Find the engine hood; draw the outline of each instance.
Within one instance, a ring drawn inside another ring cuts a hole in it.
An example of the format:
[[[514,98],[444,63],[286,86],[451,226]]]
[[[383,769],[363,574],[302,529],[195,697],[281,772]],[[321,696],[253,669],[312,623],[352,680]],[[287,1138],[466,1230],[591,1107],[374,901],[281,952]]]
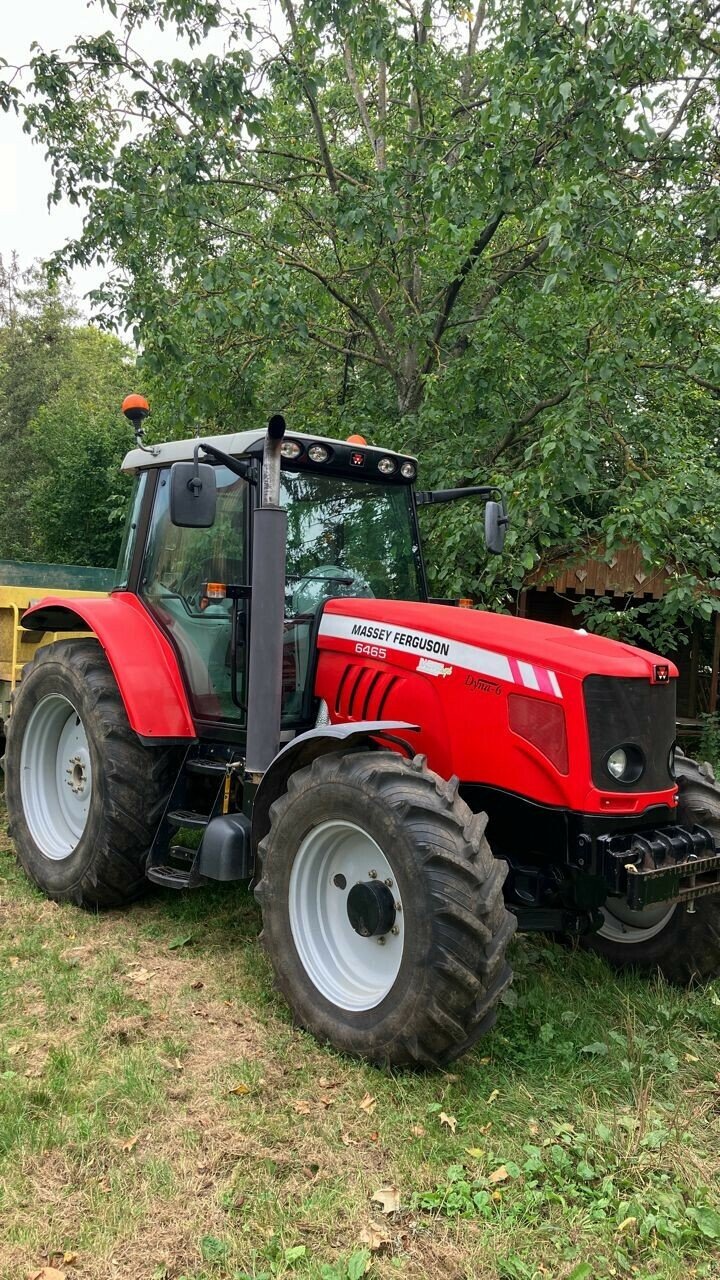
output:
[[[559,696],[558,675],[582,679],[589,674],[655,680],[655,666],[667,666],[669,678],[677,677],[677,667],[657,654],[589,633],[515,617],[444,605],[361,598],[331,599],[324,608],[319,641],[333,639],[381,645],[390,651],[446,663],[517,684],[524,684]]]

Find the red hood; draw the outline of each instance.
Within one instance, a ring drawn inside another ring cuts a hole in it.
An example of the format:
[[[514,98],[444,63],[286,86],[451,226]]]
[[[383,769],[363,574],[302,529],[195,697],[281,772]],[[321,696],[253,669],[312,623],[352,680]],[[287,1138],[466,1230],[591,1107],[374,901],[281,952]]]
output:
[[[367,639],[383,640],[392,649],[396,631],[402,644],[402,629],[409,629],[430,637],[472,646],[509,659],[540,664],[553,672],[581,678],[588,674],[653,679],[655,664],[668,665],[670,677],[677,677],[677,667],[660,656],[624,643],[572,629],[510,616],[443,605],[360,598],[330,600],[325,607],[323,616],[334,615],[344,618],[361,619],[393,632],[385,637],[371,636]],[[453,655],[438,654],[451,660]]]

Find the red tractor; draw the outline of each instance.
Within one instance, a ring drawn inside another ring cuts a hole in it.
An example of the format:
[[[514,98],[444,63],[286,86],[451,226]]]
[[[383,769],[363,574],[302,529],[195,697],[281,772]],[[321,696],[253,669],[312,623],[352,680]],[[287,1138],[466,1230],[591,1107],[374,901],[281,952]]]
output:
[[[143,441],[144,402],[133,396],[124,408],[136,421],[138,444],[123,463],[135,479],[115,591],[106,599],[44,599],[25,613],[26,629],[91,633],[41,648],[24,672],[9,724],[5,770],[11,834],[24,870],[50,897],[96,908],[130,902],[151,882],[183,890],[212,881],[252,880],[262,910],[264,943],[295,1020],[341,1050],[391,1064],[444,1064],[462,1054],[493,1024],[500,997],[512,979],[506,953],[516,926],[580,941],[617,965],[662,971],[671,981],[706,980],[720,970],[720,792],[709,772],[675,755],[675,666],[651,653],[588,634],[429,600],[417,521],[417,506],[484,495],[488,549],[500,551],[507,519],[500,494],[488,489],[415,492],[416,460],[365,444],[288,433],[280,416],[260,431],[148,447]]]

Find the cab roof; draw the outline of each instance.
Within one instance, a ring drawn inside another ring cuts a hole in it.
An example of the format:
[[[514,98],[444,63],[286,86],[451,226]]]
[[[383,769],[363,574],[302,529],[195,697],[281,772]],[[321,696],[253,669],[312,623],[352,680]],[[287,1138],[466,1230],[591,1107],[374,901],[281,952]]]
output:
[[[221,435],[202,435],[193,438],[132,448],[125,456],[121,469],[125,472],[133,472],[150,468],[167,466],[178,461],[192,461],[196,444],[203,441],[233,456],[245,454],[255,445],[264,440],[266,434],[264,428]],[[317,435],[310,435],[288,430],[284,439],[298,441],[306,446],[312,443],[326,444],[335,448],[339,446],[348,447],[348,441]],[[415,458],[392,450],[368,444],[358,446],[365,453],[379,456],[388,456],[400,462],[410,461],[416,462]]]

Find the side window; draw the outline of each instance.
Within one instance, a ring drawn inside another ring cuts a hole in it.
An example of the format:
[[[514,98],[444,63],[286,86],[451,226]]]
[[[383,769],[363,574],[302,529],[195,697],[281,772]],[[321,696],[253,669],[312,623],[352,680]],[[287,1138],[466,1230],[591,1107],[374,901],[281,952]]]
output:
[[[115,578],[115,588],[122,588],[127,587],[132,560],[135,547],[138,522],[143,499],[147,483],[147,472],[142,472],[135,479],[132,493],[128,509]]]
[[[202,718],[239,720],[242,714],[232,698],[232,602],[228,599],[207,602],[203,588],[207,582],[238,585],[247,583],[246,546],[246,523],[247,483],[222,467],[217,469],[218,500],[215,524],[209,529],[188,529],[175,527],[169,519],[169,470],[161,472],[149,535],[141,594],[175,642],[179,651],[194,710]],[[244,635],[240,626],[237,641],[237,694],[242,702],[245,662]]]

